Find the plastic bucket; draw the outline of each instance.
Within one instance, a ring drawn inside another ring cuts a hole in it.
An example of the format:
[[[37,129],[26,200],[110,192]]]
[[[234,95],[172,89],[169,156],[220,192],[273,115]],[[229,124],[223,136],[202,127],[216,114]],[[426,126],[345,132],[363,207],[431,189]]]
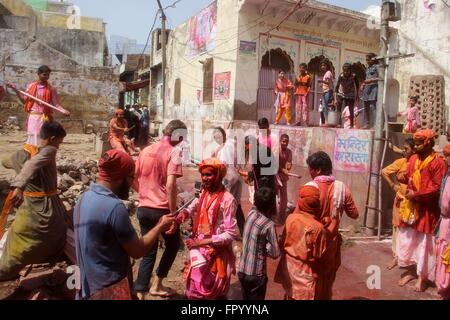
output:
[[[332,110],[328,111],[328,119],[327,119],[329,127],[330,126],[337,126],[339,124],[340,116],[340,112],[336,111],[330,111]]]
[[[206,264],[207,261],[198,249],[192,249],[189,251],[190,259],[190,264],[192,268],[198,268]]]

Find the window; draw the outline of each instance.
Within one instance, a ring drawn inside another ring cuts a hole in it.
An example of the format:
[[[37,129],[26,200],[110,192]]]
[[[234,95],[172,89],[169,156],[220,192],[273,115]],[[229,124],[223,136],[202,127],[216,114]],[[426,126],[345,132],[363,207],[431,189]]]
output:
[[[174,105],[180,105],[181,97],[181,81],[178,77],[175,81],[174,96]]]
[[[213,58],[210,58],[205,60],[203,64],[203,102],[205,103],[209,103],[213,102],[213,89],[214,65]]]

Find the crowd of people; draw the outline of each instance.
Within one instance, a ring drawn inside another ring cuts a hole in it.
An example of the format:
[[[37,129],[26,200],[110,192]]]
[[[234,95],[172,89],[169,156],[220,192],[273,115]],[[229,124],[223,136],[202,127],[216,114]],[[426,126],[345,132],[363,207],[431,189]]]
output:
[[[128,153],[131,155],[137,155],[141,149],[148,145],[150,116],[148,108],[144,105],[136,104],[132,107],[126,104],[125,108],[117,108],[115,111],[114,116],[110,121],[108,129],[109,135],[109,141],[113,149],[120,150]]]
[[[378,82],[380,81],[378,67],[378,61],[375,53],[370,53],[365,56],[367,65],[365,79],[359,79],[353,71],[351,63],[345,63],[342,67],[342,71],[338,76],[336,82],[332,67],[328,60],[323,60],[320,64],[320,71],[323,76],[317,81],[321,86],[322,99],[319,106],[320,118],[320,124],[324,126],[333,126],[348,129],[370,129],[374,126],[378,96]],[[299,73],[293,82],[287,78],[285,70],[279,71],[275,86],[275,101],[276,115],[275,124],[279,124],[285,114],[286,125],[305,126],[310,126],[309,113],[310,109],[309,105],[313,82],[313,78],[308,72],[308,65],[302,62],[299,66]],[[406,111],[397,113],[397,117],[406,117],[404,132],[413,134],[421,127],[419,110],[417,106],[418,97],[411,96]],[[359,114],[364,114],[364,125],[360,126],[358,119]],[[295,121],[292,123],[292,105],[295,105]],[[338,119],[329,118],[329,111],[333,111]]]
[[[398,266],[406,270],[398,283],[402,287],[412,280],[417,279],[415,290],[421,292],[434,283],[437,287],[440,295],[444,298],[450,298],[450,270],[449,266],[450,248],[449,218],[450,188],[449,178],[450,158],[450,144],[443,151],[443,156],[439,156],[434,150],[435,142],[435,136],[432,130],[418,130],[413,136],[405,141],[403,157],[382,170],[382,175],[392,190],[396,192],[393,210],[393,232],[392,239],[394,260],[389,269]]]
[[[51,111],[43,109],[39,124],[30,129],[25,147],[2,162],[3,166],[17,171],[1,215],[7,214],[13,206],[18,208],[16,217],[8,231],[4,250],[0,258],[0,281],[13,280],[26,265],[58,260],[68,250],[75,250],[81,285],[77,298],[94,300],[109,299],[146,299],[146,294],[167,298],[175,295],[175,291],[164,284],[184,239],[190,257],[183,274],[186,298],[194,300],[226,299],[233,274],[237,273],[244,299],[261,300],[265,298],[267,287],[267,257],[279,260],[274,280],[283,286],[286,300],[332,300],[333,286],[341,261],[341,238],[339,227],[343,214],[355,220],[359,215],[350,188],[333,176],[333,164],[329,155],[321,150],[306,158],[311,180],[299,188],[295,209],[289,211],[287,185],[290,177],[300,177],[293,173],[293,154],[289,147],[289,134],[278,136],[270,131],[269,121],[264,117],[258,121],[258,136],[245,136],[244,152],[240,153],[234,136],[228,136],[222,127],[215,128],[213,135],[218,147],[198,165],[202,186],[199,196],[182,208],[177,208],[177,180],[184,175],[179,145],[187,138],[187,126],[180,120],[172,120],[165,127],[160,141],[140,150],[134,144],[139,135],[142,118],[133,118],[134,111],[128,105],[125,110],[117,109],[110,123],[110,141],[113,149],[102,155],[98,162],[98,177],[79,198],[74,209],[73,221],[67,221],[67,214],[57,192],[56,153],[66,134],[61,124],[45,117]],[[450,170],[450,146],[445,147],[443,157],[434,152],[435,136],[431,129],[415,131],[412,139],[406,139],[403,157],[384,169],[382,174],[388,184],[396,193],[393,214],[393,268],[397,265],[406,270],[398,285],[402,286],[417,278],[416,291],[423,291],[434,281],[442,297],[448,298],[450,293]],[[342,107],[356,97],[344,93],[348,83],[355,80],[345,67],[338,81],[337,99]],[[137,193],[139,204],[137,214],[141,236],[132,226],[128,211],[122,200],[128,200],[131,188]],[[243,184],[248,186],[252,207],[246,214],[241,206]],[[153,281],[152,277],[161,238],[165,244]],[[75,243],[68,244],[66,234],[69,223],[74,225]],[[133,276],[130,258],[141,259],[136,280]],[[242,253],[238,262],[232,245],[234,241],[242,241]],[[55,91],[38,87],[44,99],[56,98]],[[31,117],[40,105],[25,101]],[[302,64],[302,76],[297,80],[300,85],[309,81]],[[182,224],[190,233],[182,239],[180,229]],[[289,93],[277,97],[281,102],[289,98]],[[369,108],[374,95],[367,91]],[[301,116],[305,107],[303,102],[298,105]],[[299,89],[298,95],[309,93]],[[37,127],[40,139],[36,142]],[[374,71],[367,71],[376,79]],[[374,84],[367,81],[365,88]],[[334,94],[327,92],[328,99]]]

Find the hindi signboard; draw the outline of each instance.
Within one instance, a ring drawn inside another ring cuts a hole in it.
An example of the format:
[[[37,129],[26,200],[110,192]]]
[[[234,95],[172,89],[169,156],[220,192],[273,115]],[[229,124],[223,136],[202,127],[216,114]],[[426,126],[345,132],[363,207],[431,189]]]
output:
[[[362,173],[369,171],[371,151],[371,132],[363,130],[344,130],[336,130],[334,158],[334,166],[335,170],[342,171]]]

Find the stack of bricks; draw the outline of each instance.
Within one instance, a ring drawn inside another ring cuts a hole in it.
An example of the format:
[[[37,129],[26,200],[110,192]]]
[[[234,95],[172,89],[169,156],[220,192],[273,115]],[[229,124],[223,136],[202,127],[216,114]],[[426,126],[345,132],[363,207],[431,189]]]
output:
[[[445,93],[444,76],[436,76],[430,75],[428,76],[415,76],[411,77],[410,92],[410,96],[418,96],[418,106],[420,113],[422,125],[422,128],[428,128],[433,130],[438,135],[445,135],[447,130],[446,126]]]

